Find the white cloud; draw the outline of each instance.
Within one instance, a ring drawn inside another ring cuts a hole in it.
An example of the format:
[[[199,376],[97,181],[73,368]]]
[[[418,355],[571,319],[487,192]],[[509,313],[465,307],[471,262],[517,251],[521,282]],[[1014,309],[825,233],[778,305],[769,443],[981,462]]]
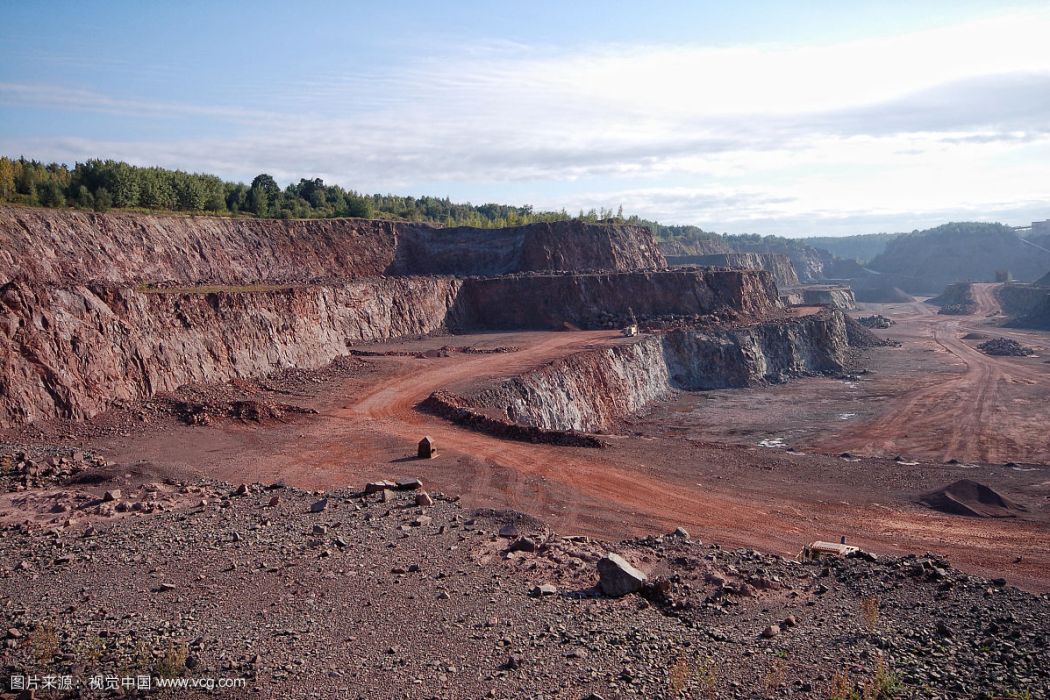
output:
[[[499,183],[563,183],[563,197],[544,195],[538,205],[573,208],[611,204],[599,197],[619,198],[625,208],[680,223],[742,225],[784,223],[786,233],[830,221],[885,216],[887,229],[932,212],[976,212],[975,206],[997,207],[996,211],[1029,211],[1050,173],[1050,11],[1010,15],[927,31],[839,44],[710,47],[638,45],[555,49],[499,44],[479,46],[391,73],[320,76],[314,80],[275,87],[271,109],[256,110],[206,104],[159,103],[54,86],[0,84],[0,103],[109,113],[155,125],[154,136],[134,141],[99,138],[90,134],[59,134],[35,141],[0,139],[2,149],[69,161],[97,155],[244,177],[266,170],[283,179],[314,175],[363,190],[416,190],[419,183],[460,183],[498,192]],[[170,139],[163,132],[172,119],[224,126],[223,137]]]

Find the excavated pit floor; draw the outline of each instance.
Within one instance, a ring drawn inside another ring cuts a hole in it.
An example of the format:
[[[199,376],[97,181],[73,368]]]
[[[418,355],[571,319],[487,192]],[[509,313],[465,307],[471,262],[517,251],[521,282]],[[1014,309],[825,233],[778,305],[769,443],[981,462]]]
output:
[[[988,576],[1008,575],[1011,581],[1034,590],[1050,590],[1050,554],[1042,544],[1050,532],[1050,471],[1042,467],[1026,472],[1000,466],[897,463],[887,459],[842,459],[836,454],[802,454],[756,445],[759,435],[793,441],[785,426],[801,419],[797,412],[733,443],[710,427],[721,411],[705,410],[688,420],[667,418],[689,400],[715,406],[727,397],[771,414],[778,392],[794,392],[794,404],[806,396],[831,396],[826,387],[837,386],[844,403],[857,404],[836,379],[801,380],[779,387],[708,393],[658,406],[605,449],[572,448],[514,442],[476,433],[414,409],[432,391],[521,372],[567,354],[626,340],[609,331],[568,331],[450,336],[368,346],[351,373],[282,388],[280,400],[315,409],[318,413],[259,424],[223,418],[207,426],[185,426],[169,416],[147,416],[109,435],[58,425],[18,436],[21,442],[60,443],[98,450],[117,463],[162,465],[166,473],[205,475],[233,482],[281,482],[313,489],[329,489],[392,476],[420,476],[432,490],[461,495],[466,505],[510,508],[541,517],[560,532],[595,535],[607,539],[664,531],[682,524],[706,540],[794,555],[804,542],[847,535],[851,542],[881,553],[940,551],[959,567]],[[985,483],[1030,508],[1024,516],[1007,522],[988,522],[933,512],[916,503],[916,496],[965,477]],[[425,433],[435,437],[440,452],[435,460],[414,459],[415,442]],[[832,396],[830,408],[806,409],[822,423],[841,410]],[[882,405],[908,405],[904,396],[887,396]],[[435,352],[446,346],[499,352]],[[916,323],[941,324],[937,317],[920,316]],[[869,353],[877,357],[901,351],[881,348]],[[103,415],[94,424],[116,420]]]
[[[925,461],[1006,464],[1050,464],[1050,401],[1050,333],[996,327],[1001,318],[989,285],[976,285],[984,303],[974,316],[937,316],[936,308],[920,301],[906,304],[862,304],[853,317],[881,314],[897,322],[891,329],[876,331],[877,335],[901,342],[901,347],[867,349],[861,365],[871,371],[847,378],[818,378],[768,387],[756,392],[722,391],[683,394],[640,417],[625,421],[624,430],[662,436],[687,435],[711,441],[756,445],[766,441],[804,452],[841,453]],[[1003,335],[1037,350],[1032,357],[990,357],[975,348],[984,338]]]

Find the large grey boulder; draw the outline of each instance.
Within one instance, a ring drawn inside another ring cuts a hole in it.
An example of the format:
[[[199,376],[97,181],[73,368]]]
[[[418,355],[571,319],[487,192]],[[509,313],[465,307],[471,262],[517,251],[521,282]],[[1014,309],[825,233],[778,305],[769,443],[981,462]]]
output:
[[[618,597],[639,591],[647,579],[646,575],[617,554],[610,552],[597,563],[597,568],[600,576],[599,585],[600,590],[607,596]]]

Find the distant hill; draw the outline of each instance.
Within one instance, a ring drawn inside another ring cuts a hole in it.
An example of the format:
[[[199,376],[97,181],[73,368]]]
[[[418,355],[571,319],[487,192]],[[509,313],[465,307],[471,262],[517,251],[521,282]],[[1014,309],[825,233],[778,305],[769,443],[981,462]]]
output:
[[[1008,270],[1017,281],[1033,281],[1043,275],[1050,266],[1050,250],[1042,250],[1038,244],[1024,239],[1010,227],[996,223],[958,222],[899,236],[888,242],[885,251],[869,262],[867,268],[887,276],[886,281],[912,294],[938,293],[950,284],[963,281],[993,281],[997,271]]]
[[[800,239],[807,244],[827,251],[839,258],[850,260],[855,260],[863,264],[873,259],[882,253],[890,242],[905,234],[899,233],[877,233],[837,237],[808,237]]]

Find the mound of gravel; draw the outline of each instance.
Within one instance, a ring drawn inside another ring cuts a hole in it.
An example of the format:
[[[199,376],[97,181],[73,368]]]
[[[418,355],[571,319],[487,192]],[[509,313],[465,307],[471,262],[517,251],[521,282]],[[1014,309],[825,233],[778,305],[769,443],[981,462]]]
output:
[[[933,509],[946,513],[971,517],[994,518],[1016,517],[1020,513],[1026,511],[1025,507],[1012,501],[988,486],[968,479],[963,479],[921,496],[920,502]]]
[[[1012,356],[1021,357],[1034,354],[1033,349],[1022,346],[1018,341],[1009,338],[999,337],[987,341],[978,345],[978,349],[986,354],[994,356]]]

